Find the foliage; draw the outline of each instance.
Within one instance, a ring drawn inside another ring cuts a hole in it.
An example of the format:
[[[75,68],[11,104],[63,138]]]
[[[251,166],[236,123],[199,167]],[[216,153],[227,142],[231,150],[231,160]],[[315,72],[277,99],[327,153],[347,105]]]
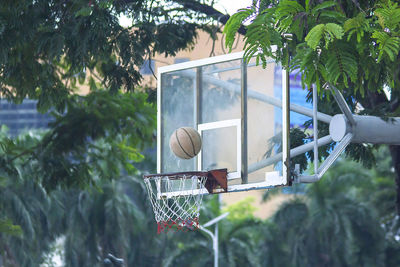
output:
[[[0,169],[9,180],[18,175],[17,162],[29,163],[32,170],[31,177],[41,184],[45,189],[50,190],[54,189],[58,186],[69,187],[84,187],[88,185],[95,185],[99,179],[111,179],[120,175],[121,166],[129,173],[133,173],[136,169],[130,164],[141,160],[142,156],[139,152],[145,145],[153,142],[153,130],[155,126],[155,116],[154,107],[146,102],[146,96],[140,93],[110,94],[103,91],[95,91],[84,97],[78,97],[70,102],[67,114],[55,114],[55,121],[51,123],[52,129],[43,135],[43,139],[29,135],[21,139],[13,139],[3,136],[1,141],[3,153],[0,158],[3,163]]]
[[[12,171],[15,171],[14,175],[7,174],[7,184],[0,188],[0,207],[3,217],[7,218],[7,222],[11,222],[17,226],[12,227],[12,233],[20,233],[17,235],[10,235],[10,231],[5,231],[0,234],[0,244],[3,261],[6,266],[36,266],[42,261],[43,251],[47,250],[51,242],[58,233],[58,228],[52,228],[55,226],[50,222],[49,213],[56,217],[63,211],[60,207],[56,208],[57,203],[52,201],[52,197],[47,195],[43,187],[32,179],[33,166],[32,162],[22,160],[18,159],[18,164],[13,165]],[[38,137],[30,135],[25,138],[21,138],[16,141],[22,144],[28,145]],[[6,156],[3,150],[0,150],[0,154],[3,159]]]
[[[81,83],[90,78],[101,81],[104,87],[114,93],[123,87],[126,91],[133,91],[141,78],[139,70],[145,59],[151,57],[155,52],[173,56],[178,51],[186,48],[193,43],[197,29],[206,28],[200,21],[208,22],[207,18],[199,13],[184,9],[181,5],[172,1],[168,3],[161,1],[122,1],[116,0],[86,1],[80,0],[66,1],[49,1],[45,0],[33,1],[26,0],[22,1],[4,1],[0,10],[0,64],[2,71],[0,82],[2,95],[18,102],[27,97],[39,100],[38,106],[42,111],[56,106],[61,112],[66,104],[68,96],[74,90],[77,79]],[[132,19],[132,24],[126,29],[119,24],[119,15],[124,15]],[[192,21],[196,15],[200,18],[197,22]]]
[[[261,225],[260,221],[251,217],[237,219],[225,219],[218,222],[219,236],[219,264],[226,266],[259,266],[260,263],[256,254],[258,239],[257,231]],[[208,235],[202,231],[200,230],[193,232],[176,234],[171,241],[178,242],[178,246],[175,250],[169,251],[170,255],[168,256],[164,266],[209,266],[213,264],[213,256],[212,241]],[[202,224],[220,215],[225,211],[220,208],[219,200],[217,196],[203,199],[204,203],[200,219]],[[243,203],[251,209],[255,209],[247,201]],[[212,231],[215,226],[211,226],[209,230]]]
[[[227,218],[229,220],[238,222],[251,219],[254,219],[254,212],[257,210],[252,204],[256,198],[249,196],[242,200],[237,202],[237,203],[227,206],[223,211],[224,212],[229,212],[229,214]]]
[[[299,69],[303,76],[303,85],[310,87],[315,83],[321,91],[321,85],[327,82],[334,84],[343,90],[349,88],[363,94],[366,90],[379,91],[383,89],[382,85],[387,85],[394,91],[397,78],[393,74],[398,65],[396,58],[399,50],[400,25],[397,16],[400,12],[400,8],[395,1],[364,1],[360,3],[356,1],[276,1],[260,1],[268,8],[260,9],[256,4],[250,8],[241,10],[230,18],[224,30],[227,37],[226,43],[228,47],[232,46],[234,36],[232,32],[236,31],[238,24],[251,19],[251,23],[247,27],[248,31],[245,36],[246,44],[246,56],[248,60],[257,52],[261,52],[256,56],[260,58],[271,57],[279,61],[292,70]],[[377,69],[386,75],[380,76],[372,72]],[[289,48],[291,62],[287,60],[288,53],[286,47]],[[374,83],[367,84],[363,81],[374,79]],[[272,45],[278,46],[276,52],[271,49]],[[293,38],[287,35],[293,33]]]
[[[283,205],[271,219],[262,221],[252,216],[251,199],[221,210],[217,195],[205,197],[200,219],[202,224],[229,210],[234,216],[219,222],[220,263],[229,266],[259,266],[267,265],[292,266],[317,265],[321,263],[329,265],[397,266],[400,246],[396,239],[399,230],[393,209],[395,193],[393,186],[393,172],[388,168],[391,164],[387,149],[382,148],[377,153],[378,165],[372,170],[365,169],[358,163],[342,159],[333,167],[319,183],[308,186],[301,196]],[[51,251],[61,236],[64,241],[62,248],[66,266],[103,266],[103,261],[108,252],[123,260],[127,266],[207,266],[212,264],[212,243],[208,235],[201,231],[157,235],[153,214],[145,188],[140,176],[124,176],[114,181],[100,180],[98,184],[100,190],[56,189],[49,195],[31,179],[32,172],[29,164],[21,163],[18,168],[21,175],[19,183],[8,183],[2,189],[0,203],[4,215],[21,227],[22,235],[14,237],[2,233],[0,243],[3,253],[3,257],[9,265],[36,266],[48,259],[44,256]],[[18,139],[27,146],[32,146],[31,142],[40,136],[32,133]],[[103,142],[97,146],[106,146]]]
[[[41,168],[39,160],[29,160],[31,154],[27,153],[16,157],[9,172],[3,172],[6,181],[0,189],[0,207],[10,229],[0,234],[0,246],[2,253],[2,257],[7,266],[37,266],[45,260],[49,260],[46,256],[60,237],[66,241],[62,247],[67,266],[103,266],[102,261],[108,253],[122,257],[126,260],[130,259],[135,262],[152,260],[153,254],[147,256],[141,249],[146,250],[151,244],[145,243],[141,236],[146,229],[152,236],[147,242],[155,239],[156,232],[150,204],[142,200],[147,197],[142,180],[131,176],[123,177],[117,182],[104,179],[101,175],[115,173],[114,180],[130,172],[124,169],[121,163],[130,164],[132,159],[127,157],[123,162],[118,158],[121,153],[117,151],[107,143],[102,141],[89,143],[97,149],[90,152],[100,159],[104,152],[105,158],[92,167],[92,174],[98,177],[95,184],[99,190],[89,190],[83,191],[73,187],[69,189],[57,187],[48,193],[39,181],[41,171],[36,170]],[[6,139],[17,147],[35,147],[46,137],[46,133],[40,134],[29,132],[13,140],[10,139],[1,131],[1,144]],[[6,158],[6,151],[0,150],[0,158]],[[131,252],[131,246],[137,246],[137,254]],[[142,243],[142,249],[136,244]],[[154,227],[148,227],[152,223]]]
[[[64,195],[64,201],[69,212],[65,218],[66,231],[65,236],[65,254],[66,266],[103,266],[103,261],[109,252],[119,258],[123,258],[127,265],[153,266],[158,264],[162,259],[163,244],[166,240],[161,236],[157,236],[156,226],[150,204],[147,200],[144,184],[136,177],[125,177],[117,181],[104,183],[101,188],[103,192],[72,191]],[[153,250],[149,251],[150,246]]]
[[[292,70],[298,69],[301,73],[303,85],[310,87],[315,84],[320,91],[321,95],[327,92],[321,92],[321,85],[328,81],[343,90],[350,87],[356,95],[359,91],[363,97],[367,90],[374,92],[382,92],[384,86],[388,86],[392,92],[392,99],[395,95],[398,78],[395,74],[398,68],[397,55],[400,49],[399,44],[400,25],[396,16],[400,11],[398,4],[392,1],[365,1],[361,3],[357,1],[345,1],[341,2],[331,1],[281,1],[277,2],[261,1],[268,5],[268,9],[262,10],[256,6],[240,11],[232,16],[224,31],[227,35],[227,45],[231,47],[232,33],[235,29],[234,25],[251,17],[255,17],[247,27],[248,31],[245,37],[246,41],[250,45],[245,49],[248,59],[256,52],[262,52],[256,57],[272,57],[279,61]],[[262,31],[269,36],[275,35],[273,39],[268,37],[268,41],[255,41],[256,35]],[[288,64],[286,56],[286,47],[289,47],[291,60]],[[270,48],[264,49],[272,45],[277,45],[277,51],[273,52]],[[258,21],[263,18],[269,18],[261,25]],[[293,34],[293,38],[287,38],[289,33]],[[246,18],[244,14],[249,14]]]
[[[21,228],[19,225],[14,225],[10,219],[1,219],[0,222],[0,232],[5,233],[3,234],[15,235],[19,235],[22,233]]]
[[[304,194],[284,203],[264,229],[263,240],[261,244],[260,256],[263,261],[271,265],[298,266],[346,266],[350,265],[375,266],[397,266],[400,261],[399,257],[395,256],[399,249],[399,242],[393,237],[398,236],[398,225],[394,227],[397,221],[394,210],[396,190],[393,186],[393,174],[387,166],[391,164],[387,148],[381,148],[376,153],[377,158],[382,159],[374,169],[370,170],[361,167],[359,163],[342,158],[327,172],[323,179],[318,182],[307,186]],[[390,231],[385,225],[392,226]],[[272,255],[281,255],[276,258]]]
[[[131,92],[139,79],[137,68],[154,51],[171,54],[189,44],[195,35],[194,30],[203,27],[190,21],[196,12],[187,12],[179,5],[155,1],[49,1],[6,1],[0,8],[0,61],[2,93],[17,103],[27,96],[39,100],[38,108],[53,111],[56,119],[49,131],[40,135],[32,133],[13,139],[0,132],[0,207],[2,211],[2,221],[16,236],[0,232],[0,247],[6,266],[39,266],[59,236],[65,237],[64,251],[66,266],[101,266],[107,252],[122,258],[128,266],[207,266],[211,264],[211,241],[202,231],[172,236],[157,236],[151,210],[139,173],[130,165],[141,159],[140,150],[151,141],[155,122],[154,109],[141,93],[121,93],[120,88]],[[358,165],[353,165],[352,170],[337,168],[321,182],[308,187],[305,198],[297,199],[282,206],[273,219],[263,223],[249,216],[242,220],[224,220],[220,222],[220,260],[230,266],[292,265],[369,265],[398,264],[398,227],[390,204],[394,193],[389,164],[372,174]],[[260,1],[259,12],[255,6],[248,14],[256,12],[253,23],[248,26],[247,56],[260,50],[268,52],[271,44],[278,44],[278,49],[274,56],[290,67],[302,69],[305,85],[315,84],[320,87],[324,81],[336,81],[338,86],[349,94],[348,88],[356,88],[356,96],[377,92],[386,84],[391,88],[393,102],[397,97],[395,89],[396,62],[391,59],[398,47],[397,4],[389,1],[374,5],[369,1],[361,4],[357,1]],[[205,201],[208,208],[202,211],[202,222],[220,215],[221,210],[215,197]],[[77,81],[90,83],[91,93],[84,98],[73,94]],[[123,12],[134,19],[131,29],[122,29],[115,20]],[[325,25],[314,30],[316,35],[306,38],[312,29],[320,24]],[[267,54],[259,53],[257,59],[264,63]],[[294,32],[291,41],[281,33]],[[368,11],[368,16],[359,17],[360,9]],[[354,78],[365,83],[354,87]],[[99,190],[83,190],[94,184]],[[321,98],[327,99],[330,95],[322,92]],[[347,54],[351,46],[357,53]],[[296,59],[292,51],[301,51]],[[375,108],[364,101],[365,108]],[[389,34],[387,39],[377,33]],[[376,157],[388,158],[384,153]],[[359,179],[373,177],[377,180]],[[332,55],[327,50],[336,50]],[[376,211],[382,219],[378,221]]]
[[[153,131],[155,127],[155,111],[143,93],[144,89],[139,86],[141,79],[139,71],[146,59],[150,61],[156,52],[168,56],[173,55],[193,44],[199,29],[210,30],[213,26],[206,26],[213,19],[194,9],[185,9],[180,1],[124,1],[114,0],[88,1],[78,0],[68,1],[4,1],[0,8],[0,95],[12,102],[20,103],[26,98],[37,100],[37,109],[42,112],[51,111],[56,118],[43,140],[31,147],[18,146],[13,140],[4,140],[2,147],[8,156],[2,166],[12,173],[13,163],[21,155],[36,163],[37,180],[49,191],[59,187],[83,187],[93,185],[100,179],[118,176],[120,164],[131,174],[135,171],[130,163],[141,159],[140,151],[144,145],[153,140]],[[119,18],[122,14],[132,20],[130,27],[122,27],[119,23]],[[83,86],[89,87],[89,95],[80,97],[78,89]],[[94,142],[104,142],[106,150],[100,151]],[[116,158],[115,165],[108,165],[110,156]],[[200,1],[203,5],[207,6],[208,2]]]
[[[342,113],[332,108],[332,92],[324,89],[327,82],[337,87],[343,94],[354,114],[378,116],[386,120],[400,116],[400,52],[400,7],[398,1],[390,0],[362,1],[347,0],[341,1],[290,0],[276,1],[262,0],[248,8],[239,11],[230,18],[224,30],[227,46],[232,47],[233,38],[238,24],[246,22],[247,31],[245,36],[246,48],[245,55],[248,62],[254,54],[265,66],[266,58],[270,57],[281,63],[283,67],[300,74],[303,87],[310,89],[316,85],[320,99],[318,106],[319,111],[332,115]],[[346,154],[353,159],[363,162],[369,168],[374,165],[374,157],[372,151],[379,146],[352,144],[346,148]],[[400,215],[400,167],[399,146],[391,146],[391,155],[396,172],[397,200],[397,210]],[[323,149],[320,154],[326,156],[332,148],[332,144]],[[326,126],[319,126],[319,131],[325,131]],[[308,142],[304,138],[303,143]]]

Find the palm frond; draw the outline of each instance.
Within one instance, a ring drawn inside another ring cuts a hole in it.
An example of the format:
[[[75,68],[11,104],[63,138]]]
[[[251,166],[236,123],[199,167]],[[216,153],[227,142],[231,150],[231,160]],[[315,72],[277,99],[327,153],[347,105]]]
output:
[[[399,52],[400,48],[400,37],[392,36],[390,36],[387,32],[383,31],[374,31],[372,35],[372,38],[376,39],[376,41],[379,45],[378,64],[382,59],[383,55],[387,55],[390,60],[391,61],[395,61]]]
[[[329,44],[338,39],[340,40],[343,37],[344,33],[343,27],[339,25],[334,23],[329,23],[325,24],[319,24],[313,27],[310,31],[305,38],[305,40],[310,47],[315,50],[320,45],[322,40],[326,41],[325,42],[325,48],[328,48]]]
[[[238,30],[243,23],[244,22],[254,13],[254,9],[239,9],[237,13],[233,14],[229,19],[225,25],[223,32],[226,36],[225,46],[229,48],[230,52],[231,50],[235,40],[235,36]]]
[[[335,42],[332,46],[332,50],[329,51],[326,56],[326,62],[325,66],[327,71],[327,78],[332,84],[336,84],[340,77],[344,85],[348,88],[349,80],[350,80],[354,83],[357,79],[358,66],[358,62],[356,56],[349,45],[343,42]]]

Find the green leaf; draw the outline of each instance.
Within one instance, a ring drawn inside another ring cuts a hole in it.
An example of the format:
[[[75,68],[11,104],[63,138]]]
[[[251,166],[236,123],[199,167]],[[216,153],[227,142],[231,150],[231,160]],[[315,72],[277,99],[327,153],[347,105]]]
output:
[[[281,1],[278,6],[276,10],[277,16],[279,19],[285,16],[296,14],[300,12],[304,12],[305,10],[303,6],[296,1]]]
[[[7,235],[21,236],[22,234],[22,230],[20,226],[18,225],[14,225],[11,220],[7,219],[0,219],[0,233],[9,234]]]
[[[318,24],[312,28],[305,38],[305,40],[309,46],[310,47],[315,50],[318,46],[320,43],[324,33],[325,24]]]
[[[291,62],[291,71],[295,70],[299,70],[302,75],[301,76],[303,88],[305,89],[305,85],[311,87],[316,81],[316,72],[320,71],[320,68],[317,68],[319,59],[318,51],[316,51],[311,48],[304,43],[300,43],[296,48],[296,52],[294,57]]]
[[[305,3],[305,11],[308,13],[310,9],[310,0],[306,0]]]
[[[379,48],[378,61],[379,63],[382,59],[383,55],[386,54],[389,58],[391,61],[395,61],[399,52],[400,48],[400,38],[398,37],[392,37],[387,33],[383,31],[374,31],[372,35],[372,37],[376,39],[376,40],[379,45],[378,50]]]
[[[85,7],[83,8],[82,8],[75,13],[75,17],[80,17],[78,16],[86,17],[91,15],[92,13],[92,8],[90,7]]]
[[[91,78],[90,76],[89,81],[89,86],[91,91],[93,91],[97,89],[97,86],[95,81],[92,76]]]
[[[400,24],[400,8],[399,8],[397,3],[391,1],[387,1],[381,8],[377,8],[375,12],[376,16],[378,17],[378,21],[382,29],[388,28],[389,30],[393,32],[394,31],[400,27],[399,22]]]
[[[326,74],[329,82],[336,84],[341,77],[345,86],[348,87],[348,81],[349,79],[354,82],[357,80],[358,66],[357,58],[349,45],[345,43],[339,43],[337,42],[332,45],[332,49],[326,50],[327,57],[326,64],[325,64],[327,72]]]
[[[311,14],[314,15],[316,15],[318,12],[323,10],[337,5],[337,2],[335,1],[327,1],[325,2],[324,2],[315,6],[316,7],[312,8]]]
[[[86,77],[86,73],[84,71],[80,71],[82,72],[79,72],[78,77],[78,81],[80,85],[83,85],[85,82]]]
[[[254,212],[257,210],[253,205],[255,198],[250,196],[234,204],[228,206],[222,211],[225,212],[229,212],[228,219],[228,220],[233,221],[239,222],[254,218]]]
[[[259,14],[247,28],[247,31],[245,37],[245,45],[244,47],[245,51],[244,58],[248,63],[254,55],[257,55],[257,62],[261,61],[264,68],[266,65],[266,57],[275,57],[272,53],[272,44],[279,44],[281,38],[280,34],[274,31],[274,26],[272,23],[272,18],[274,10],[273,8],[266,10]]]
[[[324,10],[324,12],[320,13],[319,12],[319,17],[321,20],[328,21],[332,21],[332,20],[336,22],[341,23],[346,19],[346,16],[342,13],[335,11],[328,10]]]
[[[223,32],[226,36],[225,46],[231,50],[235,40],[235,36],[236,36],[238,30],[244,21],[250,17],[253,14],[254,10],[250,9],[240,9],[238,12],[231,16],[225,25]]]
[[[348,34],[347,40],[349,41],[354,34],[356,34],[357,38],[357,42],[359,43],[361,42],[361,38],[364,37],[365,33],[369,31],[370,25],[369,27],[369,22],[365,17],[364,13],[359,13],[356,17],[346,20],[343,26],[344,31]]]
[[[324,37],[325,43],[325,47],[327,48],[329,44],[330,43],[337,39],[341,39],[343,37],[344,33],[343,29],[340,25],[333,23],[329,23],[325,24],[319,24],[313,27],[307,35],[305,39],[305,40],[310,47],[315,50],[319,45],[321,43],[322,37]]]
[[[343,37],[344,33],[342,26],[339,25],[334,23],[327,23],[325,26],[325,38],[326,44],[327,44],[334,41],[336,39],[340,39]],[[327,45],[326,46],[327,48]]]
[[[4,187],[8,185],[9,178],[8,177],[0,176],[0,187]]]
[[[296,34],[297,38],[302,38],[302,33],[304,29],[304,22],[307,18],[307,14],[303,6],[296,1],[281,1],[277,7],[274,16],[275,16],[274,20],[277,22],[276,25],[279,32],[284,33],[288,33],[288,32]]]

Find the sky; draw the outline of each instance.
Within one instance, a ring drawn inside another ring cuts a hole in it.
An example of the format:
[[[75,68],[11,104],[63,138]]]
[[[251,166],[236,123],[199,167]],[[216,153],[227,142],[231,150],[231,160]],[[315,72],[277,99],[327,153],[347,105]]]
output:
[[[214,8],[223,13],[227,13],[231,15],[241,8],[245,8],[250,6],[252,2],[252,0],[216,0],[215,2]],[[130,19],[124,16],[120,16],[120,24],[123,26],[127,27],[131,25],[131,23]]]
[[[226,10],[226,12],[231,15],[241,8],[245,8],[251,6],[252,0],[217,0],[215,4],[215,8],[224,14]]]

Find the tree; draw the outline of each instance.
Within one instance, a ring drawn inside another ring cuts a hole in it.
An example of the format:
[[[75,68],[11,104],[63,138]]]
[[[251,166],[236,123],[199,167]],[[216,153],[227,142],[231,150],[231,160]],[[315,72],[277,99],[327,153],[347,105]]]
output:
[[[287,0],[281,1],[260,0],[255,2],[251,8],[244,9],[233,15],[227,23],[225,29],[227,46],[231,47],[237,30],[243,22],[247,21],[245,40],[245,57],[248,59],[254,55],[265,65],[267,57],[272,57],[290,70],[298,70],[301,74],[303,86],[309,88],[317,86],[322,105],[319,106],[320,111],[327,112],[332,111],[330,92],[323,90],[323,86],[327,81],[340,89],[355,112],[357,104],[362,106],[361,114],[367,114],[386,118],[400,115],[400,89],[399,62],[400,38],[400,8],[397,1],[386,0],[382,1],[354,1],[350,0],[334,1],[291,1]],[[367,166],[371,166],[374,161],[371,150],[375,147],[352,144],[346,151],[353,159],[362,160]],[[400,215],[400,146],[390,146],[393,165],[396,171],[397,197],[397,210]],[[273,53],[271,49],[272,44],[277,46],[277,51]],[[385,96],[385,90],[389,92],[390,96]]]
[[[64,211],[57,200],[58,193],[48,195],[42,185],[36,182],[33,175],[36,163],[28,161],[26,157],[21,156],[15,159],[12,168],[7,169],[8,165],[3,165],[0,175],[2,182],[0,189],[0,207],[2,212],[1,217],[6,219],[6,223],[10,225],[5,231],[1,228],[0,237],[0,245],[3,263],[7,266],[37,266],[43,261],[43,252],[49,249],[50,245],[61,232],[59,221],[55,220],[61,218]],[[0,143],[8,145],[0,147],[0,159],[14,156],[3,148],[6,147],[30,147],[38,143],[41,137],[40,134],[33,133],[22,135],[12,141],[7,137],[5,127],[2,127],[0,134]],[[18,151],[16,148],[15,155]]]
[[[387,162],[383,161],[376,167],[371,170],[362,168],[361,164],[347,159],[343,157],[327,172],[325,177],[320,182],[308,185],[303,193],[283,204],[264,228],[263,240],[260,246],[260,259],[265,265],[306,266],[397,266],[400,261],[397,255],[400,243],[394,239],[392,234],[385,225],[396,222],[394,209],[383,208],[394,204],[395,191],[393,177],[387,176],[382,176],[382,169],[386,172]],[[378,158],[389,154],[388,149],[380,149],[377,153]],[[390,181],[385,191],[378,190]],[[388,216],[393,218],[388,224]],[[398,230],[398,224],[394,229]]]
[[[139,150],[145,144],[153,141],[153,130],[155,126],[155,114],[138,84],[141,78],[139,69],[145,61],[157,53],[172,55],[192,44],[199,29],[210,29],[205,23],[210,22],[207,18],[194,11],[184,9],[179,3],[158,1],[87,1],[83,0],[65,1],[5,1],[0,9],[0,95],[18,104],[26,98],[37,99],[37,109],[43,112],[52,111],[56,119],[41,144],[19,152],[31,155],[31,159],[43,162],[41,169],[44,173],[43,184],[47,190],[60,186],[85,186],[95,183],[91,171],[103,168],[97,164],[97,158],[88,159],[90,152],[96,149],[90,142],[100,140],[114,147],[114,154],[119,159],[140,157]],[[132,18],[132,25],[126,29],[119,25],[118,18],[121,14]],[[90,86],[90,93],[82,98],[77,92],[77,82]],[[12,166],[12,161],[9,157],[4,163]],[[110,177],[116,169],[110,168]]]
[[[257,252],[258,251],[259,231],[261,227],[261,221],[253,216],[254,208],[249,201],[242,201],[231,206],[227,209],[230,213],[227,218],[218,222],[219,226],[219,260],[219,265],[224,266],[259,266],[260,264]],[[174,233],[175,245],[166,256],[162,266],[211,266],[213,263],[213,257],[214,253],[211,239],[207,234],[200,230],[189,233]],[[201,225],[225,212],[221,209],[217,195],[212,197],[203,199],[203,203],[202,212],[200,218]]]
[[[193,44],[198,29],[209,31],[215,27],[209,22],[220,17],[221,13],[212,8],[212,1],[159,1],[81,0],[63,1],[31,0],[13,1],[2,1],[0,12],[0,96],[18,104],[26,98],[37,100],[37,109],[42,112],[51,112],[55,118],[48,132],[27,142],[1,135],[0,144],[0,182],[1,208],[5,211],[0,218],[1,244],[3,250],[11,243],[9,234],[21,234],[12,242],[20,243],[14,247],[21,249],[16,256],[7,255],[10,264],[35,265],[40,262],[41,253],[63,229],[46,229],[49,218],[47,212],[59,215],[59,222],[62,228],[65,214],[57,214],[61,208],[50,207],[34,198],[48,199],[59,194],[64,198],[63,190],[85,188],[108,189],[113,186],[104,181],[120,177],[122,173],[131,175],[136,173],[135,163],[143,158],[139,151],[154,141],[155,111],[153,103],[147,98],[146,89],[138,86],[141,79],[139,68],[156,53],[171,55]],[[121,14],[132,18],[132,25],[127,28],[120,27],[118,19]],[[89,95],[81,96],[78,91],[79,85],[86,84],[90,89]],[[38,241],[43,239],[43,244],[27,243],[25,237],[31,237]],[[20,201],[18,209],[11,208],[10,203]],[[128,205],[125,198],[116,200],[122,205]],[[134,256],[145,258],[143,253],[138,253]],[[38,211],[43,217],[33,217]],[[40,235],[47,232],[53,236]],[[99,203],[103,198],[97,195]],[[29,194],[32,190],[39,194]],[[29,195],[33,199],[25,200]]]
[[[103,266],[103,261],[109,253],[124,259],[128,266],[139,264],[143,266],[153,266],[163,260],[161,252],[168,246],[161,244],[169,241],[157,235],[153,212],[150,204],[147,200],[147,193],[140,174],[130,175],[121,171],[120,177],[113,177],[113,181],[99,178],[100,173],[92,172],[95,177],[97,187],[80,190],[73,186],[69,189],[59,187],[52,190],[49,195],[35,176],[44,172],[38,171],[41,162],[29,160],[31,156],[27,153],[16,158],[12,169],[7,173],[0,173],[3,180],[1,185],[0,204],[3,225],[7,226],[0,234],[0,245],[3,263],[7,266],[39,266],[43,261],[54,243],[60,238],[65,241],[62,248],[66,266]],[[15,149],[14,153],[18,155],[20,147],[33,147],[42,142],[43,134],[31,132],[23,134],[12,140],[8,138],[3,128],[0,137],[2,143],[11,142]],[[121,161],[113,156],[113,148],[105,142],[99,141],[92,143],[97,149],[91,153],[98,153],[97,158],[101,158],[103,154],[111,158],[95,163],[103,166],[105,176],[108,169],[116,168],[121,169]],[[0,155],[5,157],[9,152],[0,149]],[[139,164],[154,165],[148,159]],[[150,246],[154,248],[151,252],[147,251]]]
[[[136,177],[125,177],[117,181],[107,182],[102,185],[101,192],[93,192],[73,190],[64,195],[65,208],[69,211],[65,218],[65,266],[103,266],[103,262],[109,253],[123,259],[126,265],[155,266],[160,261],[161,251],[166,241],[162,236],[157,236],[156,226],[150,204],[146,200],[146,191],[143,183]],[[150,246],[153,250],[149,251]]]

